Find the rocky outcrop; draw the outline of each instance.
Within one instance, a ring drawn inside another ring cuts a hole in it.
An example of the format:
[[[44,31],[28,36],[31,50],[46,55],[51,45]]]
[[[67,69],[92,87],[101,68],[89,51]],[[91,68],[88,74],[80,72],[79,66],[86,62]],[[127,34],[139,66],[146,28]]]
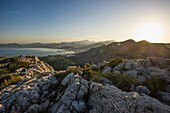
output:
[[[0,92],[0,112],[11,112],[23,113],[21,112],[30,113],[46,112],[53,113],[67,113],[71,112],[76,113],[83,113],[81,112],[90,113],[101,113],[118,112],[123,113],[121,112],[132,113],[170,113],[170,107],[162,103],[155,99],[144,94],[139,94],[135,92],[125,92],[119,89],[113,85],[106,84],[104,85],[96,82],[88,81],[79,76],[78,74],[70,73],[63,79],[60,85],[62,85],[67,88],[63,92],[58,92],[55,89],[51,90],[52,86],[57,86],[58,80],[51,74],[41,78],[37,76],[32,78],[21,84],[12,86],[9,87]]]
[[[169,84],[164,90],[168,92],[158,92],[156,96],[161,100],[161,102],[156,99],[147,95],[151,93],[147,87],[141,85],[137,86],[131,85],[131,92],[126,92],[121,90],[114,85],[110,80],[103,77],[100,78],[100,83],[91,81],[91,80],[88,81],[83,78],[88,78],[88,74],[82,74],[81,70],[75,73],[69,70],[76,68],[75,66],[70,67],[65,71],[60,71],[60,73],[70,72],[66,75],[60,74],[64,77],[57,77],[54,73],[55,71],[47,64],[41,61],[37,57],[29,56],[31,57],[20,59],[24,61],[29,61],[33,63],[27,70],[21,68],[16,71],[22,74],[26,71],[30,71],[40,73],[36,76],[27,76],[22,80],[18,84],[12,85],[4,89],[0,93],[0,112],[5,113],[15,113],[13,112],[22,113],[36,113],[40,112],[57,113],[116,113],[170,113],[170,106],[168,106],[169,102]],[[120,74],[124,73],[137,79],[137,81],[141,84],[147,80],[152,76],[159,76],[163,78],[169,77],[169,71],[166,69],[170,67],[159,67],[161,64],[155,66],[154,61],[149,58],[147,59],[129,60],[125,60],[113,69],[106,64],[99,64],[100,66],[93,65],[89,68],[94,69],[99,68],[97,69],[103,70],[102,74],[107,74],[112,72]],[[153,74],[154,71],[157,75]],[[43,73],[47,73],[44,76]],[[159,69],[159,75],[158,71]]]
[[[120,71],[122,73],[127,74],[133,77],[133,78],[137,78],[140,83],[141,81],[141,83],[145,81],[145,79],[150,79],[152,75],[153,76],[158,76],[165,80],[170,82],[170,59],[157,58],[153,57],[149,57],[146,59],[139,59],[129,60],[125,60],[121,63],[115,67],[114,66],[113,71]]]
[[[32,63],[29,67],[28,69],[20,68],[14,71],[13,74],[25,75],[25,76],[29,75],[27,76],[33,76],[35,72],[37,74],[43,73],[47,73],[50,72],[54,73],[54,69],[50,66],[48,65],[50,64],[44,63],[45,62],[39,60],[38,57],[30,55],[29,56],[21,57],[20,58],[21,61],[30,62]]]

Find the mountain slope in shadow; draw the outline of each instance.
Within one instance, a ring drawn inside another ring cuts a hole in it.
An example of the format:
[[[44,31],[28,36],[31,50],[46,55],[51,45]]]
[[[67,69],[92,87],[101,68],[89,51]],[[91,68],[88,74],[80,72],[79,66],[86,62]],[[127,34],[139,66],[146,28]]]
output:
[[[170,58],[170,47],[169,49],[167,45],[169,45],[170,44],[156,43],[150,43],[146,41],[142,41],[136,42],[135,41],[130,39],[123,42],[114,42],[108,45],[104,45],[99,47],[90,49],[91,50],[75,55],[77,56],[72,57],[73,61],[74,61],[78,64],[81,64],[89,62],[90,63],[94,62],[94,63],[103,61],[104,60],[109,60],[115,57],[118,57],[126,59],[131,59],[142,58],[153,57],[166,58]]]

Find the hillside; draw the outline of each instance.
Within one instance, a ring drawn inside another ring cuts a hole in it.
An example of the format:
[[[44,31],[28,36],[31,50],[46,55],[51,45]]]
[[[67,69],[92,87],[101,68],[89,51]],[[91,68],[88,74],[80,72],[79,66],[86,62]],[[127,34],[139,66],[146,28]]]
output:
[[[151,57],[144,59],[123,60],[118,58],[113,59],[109,62],[101,62],[97,65],[93,64],[94,65],[87,64],[82,67],[71,66],[67,68],[67,70],[58,71],[54,71],[52,67],[40,60],[35,56],[29,55],[31,56],[21,56],[8,58],[8,57],[1,58],[0,63],[0,78],[1,82],[0,99],[0,112],[3,113],[16,113],[14,112],[21,113],[69,113],[71,112],[76,113],[107,113],[114,112],[123,113],[121,112],[130,113],[170,113],[170,99],[169,95],[170,91],[170,59],[167,59]]]
[[[0,47],[14,47],[29,48],[53,48],[64,49],[69,50],[82,51],[86,51],[92,48],[98,47],[102,45],[106,45],[111,43],[115,41],[109,40],[111,41],[104,41],[96,42],[87,40],[83,40],[81,41],[75,41],[69,42],[53,43],[38,43],[22,44],[14,43],[0,44]]]
[[[99,47],[90,49],[90,50],[76,55],[76,56],[71,59],[78,64],[83,64],[87,62],[91,63],[93,62],[95,63],[100,62],[104,60],[111,60],[112,58],[119,57],[125,59],[145,58],[150,57],[169,58],[170,58],[170,51],[169,44],[157,43],[150,43],[146,41],[135,42],[134,40],[126,40],[128,41],[120,42],[114,42],[108,45],[103,45]]]

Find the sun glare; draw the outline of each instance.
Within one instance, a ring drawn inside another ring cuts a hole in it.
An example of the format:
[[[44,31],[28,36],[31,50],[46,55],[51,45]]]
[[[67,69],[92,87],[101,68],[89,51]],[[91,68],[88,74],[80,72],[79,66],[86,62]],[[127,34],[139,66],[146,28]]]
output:
[[[161,40],[162,36],[163,35],[161,26],[157,24],[153,23],[149,23],[145,24],[139,28],[139,30],[137,32],[136,37],[138,41],[142,40],[146,40],[150,42],[158,42],[156,41]]]

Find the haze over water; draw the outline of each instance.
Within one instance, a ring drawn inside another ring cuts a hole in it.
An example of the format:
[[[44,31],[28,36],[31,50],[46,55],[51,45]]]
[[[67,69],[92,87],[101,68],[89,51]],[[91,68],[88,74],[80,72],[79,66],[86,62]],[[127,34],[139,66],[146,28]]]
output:
[[[61,55],[70,54],[74,54],[74,51],[65,51],[60,49],[56,49],[42,48],[0,48],[0,56],[5,56],[9,57],[23,55],[23,56],[28,55],[42,56],[55,55]]]

